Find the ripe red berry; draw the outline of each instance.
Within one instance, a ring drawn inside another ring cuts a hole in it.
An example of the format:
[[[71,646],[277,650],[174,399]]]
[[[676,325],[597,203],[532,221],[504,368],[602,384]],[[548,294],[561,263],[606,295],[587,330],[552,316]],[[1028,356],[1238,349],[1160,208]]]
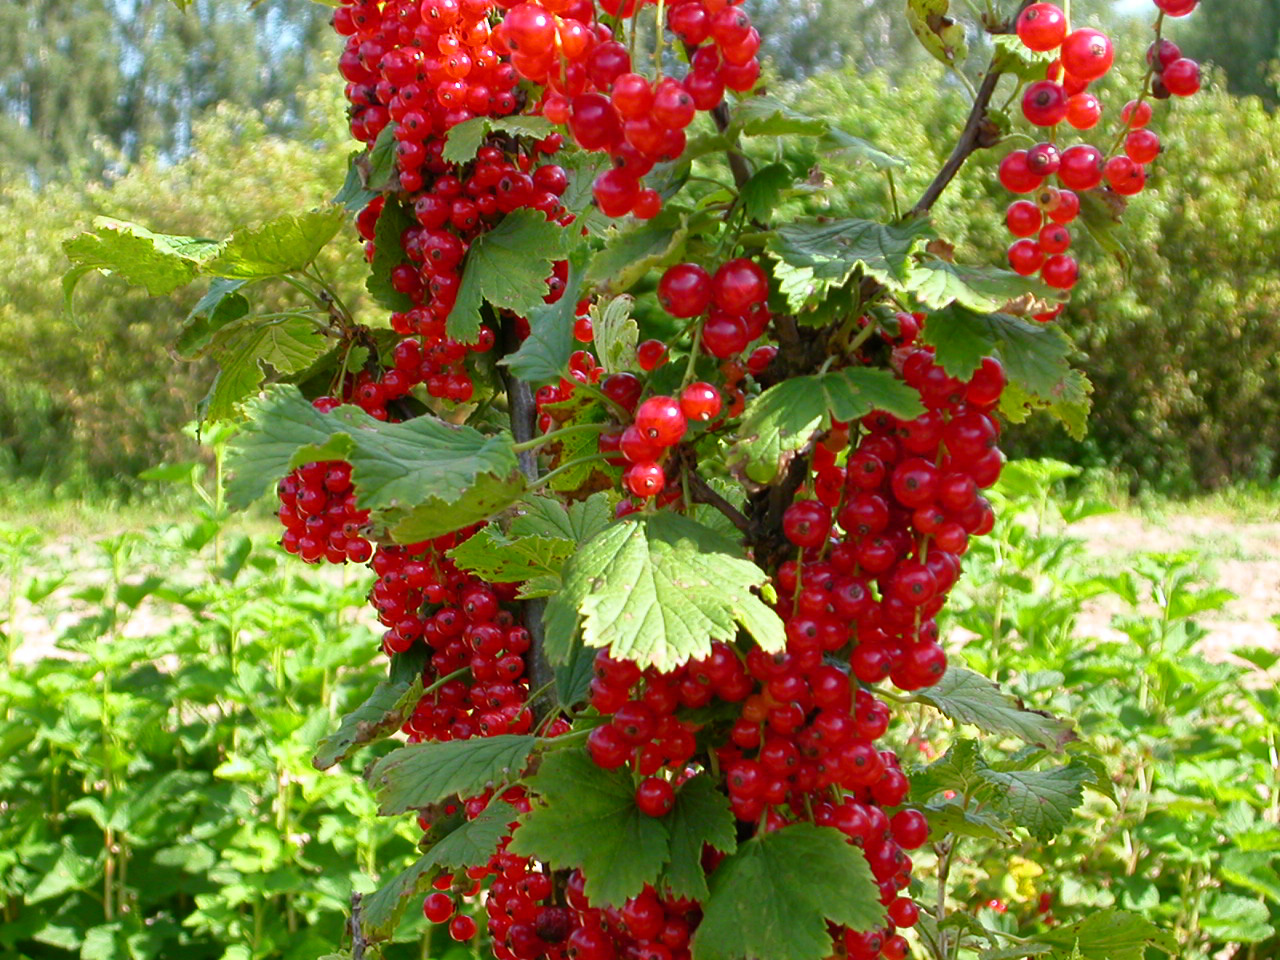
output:
[[[1085,191],[1097,186],[1101,182],[1103,175],[1103,156],[1097,148],[1086,144],[1077,144],[1066,149],[1062,155],[1062,163],[1057,175],[1063,185],[1074,191]]]
[[[1012,203],[1006,212],[1006,224],[1011,233],[1017,237],[1030,237],[1039,231],[1043,221],[1043,216],[1039,208],[1033,203],[1023,200]]]
[[[1070,97],[1067,104],[1066,120],[1074,129],[1085,130],[1092,129],[1100,122],[1102,114],[1102,107],[1101,102],[1093,93],[1083,92]]]
[[[668,268],[659,281],[657,295],[662,307],[671,315],[678,318],[690,318],[698,316],[705,312],[710,303],[712,295],[712,279],[705,269],[698,265],[690,263],[681,263]]]
[[[783,533],[794,544],[801,547],[814,547],[822,544],[830,533],[832,517],[830,508],[817,500],[803,500],[792,503],[783,514]]]
[[[752,260],[745,258],[738,258],[724,263],[716,272],[712,281],[712,297],[717,306],[731,314],[743,314],[753,306],[764,302],[768,295],[768,279],[762,268]]]
[[[704,422],[712,420],[719,415],[722,407],[722,398],[716,387],[709,383],[700,381],[691,384],[682,391],[680,399],[681,410],[690,421]]]
[[[424,914],[427,920],[434,924],[443,923],[454,915],[455,906],[452,898],[447,893],[439,892],[433,892],[425,898],[423,909]]]
[[[1022,100],[1022,107],[1024,115],[1028,121],[1035,125],[1049,127],[1058,124],[1066,118],[1068,109],[1068,98],[1061,85],[1047,80],[1030,84],[1025,91]],[[1034,172],[1034,167],[1028,165]]]
[[[1152,120],[1153,109],[1150,103],[1146,101],[1130,100],[1122,110],[1122,119],[1130,128],[1143,128]]]
[[[644,401],[637,409],[634,424],[642,435],[660,447],[670,447],[679,442],[686,432],[687,421],[679,402],[670,396],[654,396]]]
[[[1022,11],[1017,20],[1016,28],[1018,37],[1029,49],[1039,52],[1048,52],[1061,45],[1067,34],[1068,25],[1064,12],[1055,4],[1040,2],[1032,4]]]
[[[1161,77],[1162,81],[1169,92],[1176,96],[1185,97],[1191,96],[1198,92],[1201,86],[1201,72],[1197,61],[1185,58],[1181,58],[1170,63],[1165,69]]]
[[[1028,238],[1019,240],[1010,246],[1008,250],[1008,258],[1010,265],[1015,272],[1023,276],[1028,276],[1036,272],[1044,262],[1045,254],[1040,248],[1037,242]]]
[[[453,917],[448,926],[449,935],[454,941],[463,942],[470,940],[477,934],[477,924],[473,918],[464,914]]]
[[[641,812],[650,817],[663,817],[673,809],[675,802],[675,792],[670,782],[654,775],[643,780],[637,788],[635,797],[637,806]]]
[[[1034,173],[1030,168],[1026,150],[1018,150],[1010,153],[1001,162],[998,169],[999,180],[1004,187],[1011,192],[1020,194],[1032,192],[1042,185],[1044,178]]]
[[[1041,276],[1045,283],[1056,288],[1065,290],[1073,288],[1078,279],[1078,264],[1071,256],[1064,254],[1057,254],[1046,260],[1041,270]]]
[[[1056,254],[1065,252],[1071,245],[1071,236],[1067,228],[1059,224],[1054,223],[1047,226],[1040,232],[1037,241],[1041,250],[1047,254]]]
[[[1028,167],[1031,171],[1040,176],[1048,176],[1057,172],[1061,162],[1061,155],[1057,145],[1050,143],[1040,143],[1028,149],[1027,156]]]
[[[1071,33],[1063,42],[1061,49],[1061,58],[1064,69],[1069,74],[1079,79],[1091,81],[1099,78],[1107,73],[1114,61],[1114,50],[1110,39],[1100,31],[1089,28],[1081,28]]]
[[[650,372],[663,365],[668,357],[668,350],[666,344],[659,340],[652,339],[641,342],[636,349],[637,363],[643,371]]]
[[[661,492],[665,485],[665,475],[661,466],[653,462],[646,463],[634,463],[627,471],[624,477],[624,481],[629,491],[636,496],[644,498],[650,498]]]
[[[1143,128],[1132,130],[1125,138],[1125,154],[1135,162],[1141,164],[1150,163],[1158,157],[1161,147],[1159,136],[1151,130]]]
[[[1194,11],[1198,4],[1199,0],[1154,0],[1156,7],[1171,17],[1182,17],[1187,15]]]

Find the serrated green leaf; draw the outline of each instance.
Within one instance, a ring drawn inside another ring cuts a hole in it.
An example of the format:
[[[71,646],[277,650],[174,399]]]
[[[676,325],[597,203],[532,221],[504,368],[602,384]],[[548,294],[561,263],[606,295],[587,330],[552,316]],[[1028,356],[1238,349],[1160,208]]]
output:
[[[396,164],[396,123],[388,123],[379,133],[365,160],[360,163],[363,168],[363,182],[366,188],[376,194],[399,190],[399,183]]]
[[[965,60],[968,53],[964,25],[947,16],[950,5],[949,0],[907,0],[906,11],[910,27],[925,49],[937,60],[947,66],[956,67]]]
[[[215,277],[250,280],[272,277],[299,271],[309,265],[346,223],[346,209],[333,205],[326,206],[301,215],[289,214],[237,232],[225,241],[215,256],[203,263],[202,272]]]
[[[910,797],[912,802],[923,805],[941,793],[952,792],[959,796],[972,796],[985,784],[983,772],[987,766],[980,756],[979,747],[975,741],[962,739],[954,742],[943,756],[926,766],[913,768],[910,778]]]
[[[141,225],[99,216],[93,222],[93,229],[63,242],[63,250],[73,266],[64,279],[64,295],[68,303],[79,279],[92,270],[96,269],[116,275],[130,284],[143,287],[150,296],[165,296],[194,280],[198,274],[201,262],[209,258],[218,249],[218,243],[212,240],[152,233]]]
[[[371,767],[366,777],[376,794],[381,815],[392,815],[438,803],[454,796],[465,797],[474,796],[497,783],[514,781],[519,778],[537,742],[537,737],[505,734],[498,736],[461,741],[418,743],[394,750]]]
[[[462,823],[436,843],[428,852],[374,893],[363,898],[359,915],[361,935],[367,943],[375,943],[390,939],[411,899],[429,890],[431,882],[442,868],[457,869],[487,863],[508,831],[508,824],[516,818],[516,810],[505,802],[493,801],[475,820]]]
[[[669,860],[663,872],[661,884],[672,896],[704,901],[710,895],[701,859],[706,845],[729,855],[737,849],[736,822],[726,795],[718,790],[710,775],[692,777],[678,788],[673,810],[663,818],[669,833]]]
[[[709,655],[713,640],[733,641],[740,625],[752,631],[759,646],[772,652],[785,646],[785,634],[778,616],[751,591],[764,583],[766,575],[755,563],[742,558],[737,545],[689,519],[673,513],[662,512],[650,515],[626,517],[585,544],[563,569],[564,589],[549,600],[545,616],[547,657],[554,663],[563,662],[571,651],[580,624],[585,646],[608,648],[611,656],[668,671],[684,662]]]
[[[1042,410],[1057,419],[1073,438],[1081,441],[1087,432],[1089,414],[1092,406],[1091,395],[1093,391],[1093,385],[1082,371],[1073,369],[1067,372],[1053,396],[1046,399],[1033,395],[1016,382],[1009,382],[1001,396],[1000,413],[1013,423],[1023,423],[1034,410]]]
[[[703,906],[704,914],[691,945],[693,960],[741,960],[744,956],[774,960],[823,960],[833,953],[828,921],[862,931],[876,928],[885,920],[876,884],[862,852],[835,829],[800,822],[750,839],[722,862],[711,877],[709,898]]]
[[[891,225],[855,218],[851,219],[798,221],[781,227],[769,238],[766,249],[778,263],[774,272],[791,309],[799,311],[821,302],[830,290],[843,286],[858,271],[895,290],[903,290],[911,256],[931,229],[924,219]]]
[[[935,686],[919,690],[915,696],[957,723],[971,724],[986,732],[1003,737],[1017,737],[1029,743],[1059,752],[1068,743],[1078,738],[1070,722],[1041,711],[1027,707],[1020,698],[1004,692],[990,680],[972,671],[952,665]]]
[[[376,222],[374,241],[374,254],[370,267],[370,273],[366,280],[366,288],[376,302],[387,310],[400,312],[412,309],[413,301],[409,296],[396,290],[391,282],[391,273],[400,264],[408,262],[401,243],[402,233],[417,223],[408,207],[397,200],[388,198]]]
[[[784,192],[792,185],[794,179],[788,166],[782,163],[772,163],[759,168],[739,190],[739,199],[746,217],[750,220],[763,222],[769,219],[778,205],[782,200]]]
[[[1036,936],[1032,942],[1051,946],[1054,960],[1070,957],[1073,950],[1077,950],[1082,960],[1144,960],[1148,946],[1176,956],[1177,944],[1173,937],[1143,917],[1132,913],[1111,909],[1105,909],[1093,913],[1083,920],[1063,925]]]
[[[1275,903],[1280,905],[1280,872],[1276,865],[1277,853],[1270,851],[1250,851],[1230,850],[1222,858],[1219,870],[1224,879],[1239,886],[1252,891]]]
[[[504,118],[488,117],[476,117],[453,126],[448,132],[442,158],[448,164],[465,164],[474,158],[485,139],[492,132],[499,131],[514,136],[527,136],[542,139],[554,131],[555,127],[545,117],[512,115]]]
[[[1037,944],[1033,942],[1028,942],[1016,946],[1000,947],[984,950],[979,953],[979,960],[1025,960],[1051,953],[1052,947],[1046,944]]]
[[[528,785],[538,800],[513,834],[509,851],[545,861],[557,869],[581,868],[586,879],[585,895],[596,906],[618,906],[658,879],[668,853],[668,833],[664,821],[642,814],[635,803],[635,785],[628,770],[607,771],[595,765],[583,750],[567,749],[547,754]]]
[[[521,503],[521,511],[511,522],[509,532],[516,536],[550,536],[573,540],[581,545],[608,527],[613,518],[612,509],[608,496],[604,493],[596,493],[584,500],[566,504],[553,497],[531,496]]]
[[[828,121],[807,115],[768,95],[744,98],[733,110],[730,118],[729,135],[740,134],[748,136],[819,136],[828,132],[832,128]]]
[[[257,391],[266,376],[264,364],[283,374],[295,373],[305,369],[328,350],[328,341],[307,317],[291,315],[265,320],[249,316],[222,328],[214,334],[204,352],[217,360],[220,370],[209,396],[205,414],[206,421],[216,422],[236,417],[240,403]]]
[[[1042,770],[999,771],[988,768],[982,774],[988,785],[984,795],[1013,823],[1025,828],[1038,839],[1047,841],[1063,830],[1070,815],[1083,801],[1083,785],[1092,780],[1092,773],[1084,766],[1075,764]]]
[[[665,209],[658,216],[649,221],[626,230],[613,229],[606,239],[604,247],[592,258],[585,274],[585,281],[588,286],[597,288],[603,294],[616,295],[626,291],[652,269],[674,263],[682,254],[688,234],[687,221],[681,213],[673,209]]]
[[[1272,937],[1276,931],[1270,921],[1271,913],[1263,902],[1234,894],[1219,892],[1208,904],[1200,916],[1201,929],[1210,934],[1216,941],[1230,941],[1240,943],[1257,943]]]
[[[832,418],[843,421],[858,419],[876,409],[883,409],[903,419],[912,419],[925,412],[917,393],[886,369],[852,367],[824,374],[792,378],[767,389],[748,403],[739,432],[739,439],[730,456],[730,464],[739,464],[752,481],[769,483],[782,469],[786,455],[803,447],[816,432],[829,428]]]
[[[571,540],[538,536],[511,537],[495,524],[489,524],[448,553],[459,568],[491,582],[508,583],[520,583],[539,576],[552,576],[557,578],[564,563],[576,550],[577,544]]]
[[[570,256],[565,290],[561,299],[551,304],[542,304],[529,312],[530,334],[515,352],[503,358],[499,363],[507,367],[512,375],[535,386],[551,383],[557,383],[567,369],[568,362],[575,348],[573,334],[578,298],[582,285],[584,264],[586,256],[585,248],[579,248]]]
[[[448,317],[446,328],[448,336],[462,343],[475,343],[481,324],[480,307],[486,300],[496,308],[509,309],[523,316],[543,306],[553,262],[567,257],[570,240],[566,229],[548,220],[540,211],[522,208],[506,215],[498,225],[474,239],[466,256],[456,302]]]
[[[926,257],[912,264],[903,287],[926,306],[937,309],[956,303],[978,313],[993,313],[1005,308],[1010,301],[1029,296],[1039,301],[1056,300],[1056,292],[1037,277],[1023,277],[1012,271],[990,267],[956,264],[936,257]]]
[[[382,681],[374,689],[364,703],[342,718],[338,730],[321,740],[312,761],[317,770],[325,770],[346,759],[355,749],[398,732],[422,696],[423,683],[420,671],[411,681]]]
[[[593,337],[597,358],[606,374],[636,369],[636,350],[639,340],[639,327],[631,315],[635,300],[627,294],[607,300],[602,300],[592,304],[590,314],[593,326]]]
[[[602,459],[585,459],[599,454],[598,441],[599,433],[585,431],[566,435],[552,446],[555,456],[551,466],[558,468],[565,464],[566,468],[549,481],[550,489],[559,492],[577,491],[582,488],[598,474],[610,478],[618,476],[619,468],[609,465]],[[598,397],[579,391],[566,400],[543,405],[543,409],[556,419],[559,426],[566,427],[590,424],[604,424],[610,417],[609,411]],[[566,465],[574,461],[581,461],[572,467]]]
[[[233,440],[229,460],[231,479],[227,486],[228,502],[233,509],[247,506],[293,468],[309,460],[344,458],[350,461],[358,506],[375,511],[375,520],[391,527],[392,534],[404,543],[436,536],[485,519],[518,499],[525,488],[509,435],[488,437],[469,427],[451,425],[427,415],[399,424],[381,423],[353,406],[344,405],[325,415],[314,409],[294,386],[277,386],[253,406],[252,423]]]
[[[332,199],[332,203],[342,206],[350,213],[358,213],[379,195],[365,186],[365,177],[361,162],[366,155],[361,152],[355,152],[350,155],[347,174],[342,187]]]

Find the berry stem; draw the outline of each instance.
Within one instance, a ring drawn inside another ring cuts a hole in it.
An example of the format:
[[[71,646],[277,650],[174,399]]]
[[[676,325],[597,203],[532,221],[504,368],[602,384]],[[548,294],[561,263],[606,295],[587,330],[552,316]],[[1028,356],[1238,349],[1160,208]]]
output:
[[[1155,63],[1150,63],[1141,83],[1139,92],[1134,110],[1137,111],[1146,100],[1150,93],[1152,80],[1155,73]],[[1122,117],[1120,130],[1105,156],[1109,159],[1118,153],[1128,134],[1132,129],[1129,122]],[[1157,48],[1162,40],[1162,31],[1165,14],[1162,10],[1158,15],[1153,25],[1153,29],[1155,33],[1155,44]]]
[[[595,462],[602,462],[614,455],[609,455],[597,453],[573,459],[560,465],[542,476],[534,483],[530,484],[530,490],[536,490],[546,486],[551,479],[573,468]]]
[[[522,442],[516,442],[512,448],[516,453],[520,453],[531,450],[535,450],[547,444],[556,442],[564,437],[578,433],[591,432],[604,432],[610,429],[610,425],[602,423],[584,423],[558,429]]]

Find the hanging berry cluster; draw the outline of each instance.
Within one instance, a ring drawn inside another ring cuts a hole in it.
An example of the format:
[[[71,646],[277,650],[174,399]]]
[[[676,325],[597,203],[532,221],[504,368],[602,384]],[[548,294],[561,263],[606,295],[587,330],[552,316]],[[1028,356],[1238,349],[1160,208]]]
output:
[[[369,599],[382,626],[384,653],[420,657],[424,690],[401,730],[412,744],[534,733],[627,780],[639,815],[668,818],[692,780],[717,792],[744,840],[803,824],[832,828],[840,849],[856,848],[872,873],[884,919],[871,930],[830,923],[835,955],[853,960],[904,960],[920,910],[908,894],[914,852],[930,837],[924,813],[907,806],[909,781],[886,738],[897,694],[936,686],[948,667],[936,624],[972,539],[991,531],[995,514],[982,493],[1002,472],[997,411],[1007,380],[1001,361],[987,355],[964,380],[951,375],[927,341],[932,316],[877,304],[879,288],[845,322],[849,336],[809,368],[795,369],[797,317],[788,315],[759,246],[722,243],[663,268],[652,294],[668,336],[639,341],[630,369],[607,368],[593,328],[593,293],[567,289],[569,264],[555,261],[546,289],[547,304],[572,294],[575,349],[555,381],[536,391],[535,438],[520,440],[522,453],[573,430],[594,432],[596,473],[570,499],[610,487],[615,517],[715,503],[696,467],[711,438],[729,443],[749,398],[792,375],[877,369],[923,413],[905,420],[880,409],[846,423],[830,419],[794,456],[793,486],[768,531],[720,499],[768,575],[786,646],[766,653],[744,633],[709,644],[710,654],[664,670],[599,652],[584,700],[549,708],[532,687],[540,654],[519,584],[486,582],[450,556],[482,528],[474,523],[444,537],[401,545],[381,540],[356,501],[350,464],[334,460],[304,464],[278,484],[284,547],[309,562],[369,563],[376,577]],[[412,305],[389,315],[395,342],[359,370],[343,371],[315,406],[325,414],[348,402],[380,421],[404,422],[426,409],[465,414],[476,395],[476,360],[530,336],[529,322],[511,312],[488,312],[471,343],[451,338],[449,324],[473,244],[519,209],[568,228],[566,145],[608,156],[607,169],[591,176],[594,205],[605,218],[653,219],[664,204],[648,173],[686,153],[688,129],[702,111],[724,132],[726,91],[750,92],[759,77],[759,36],[742,7],[728,0],[343,0],[335,14],[353,136],[368,147],[393,139],[392,178],[356,217],[368,260],[398,241],[404,260],[389,268],[389,285]],[[1057,145],[1061,123],[1086,131],[1099,124],[1103,106],[1088,87],[1112,67],[1112,43],[1097,29],[1071,29],[1062,8],[1034,2],[1015,19],[1018,38],[1033,52],[1057,54],[1044,80],[1027,85],[1021,101],[1027,121],[1051,131],[1044,143],[1008,154],[998,169],[1004,187],[1029,196],[1008,208],[1013,269],[1066,291],[1078,280],[1069,229],[1088,190],[1136,194],[1159,150],[1149,99],[1196,92],[1199,69],[1158,33],[1142,94],[1123,109],[1124,129],[1110,155],[1089,144]],[[513,853],[515,821],[486,863],[437,875],[422,911],[460,942],[485,934],[496,960],[689,960],[705,906],[656,882],[618,904],[592,901],[590,874]],[[565,132],[506,135],[497,123],[466,163],[445,160],[449,132],[470,119],[542,116]],[[446,808],[475,822],[497,800],[529,815],[537,797],[509,781]],[[392,202],[413,218],[396,238],[380,228]],[[1197,0],[1156,0],[1162,18],[1188,14]],[[595,422],[571,423],[583,395],[603,411]],[[712,881],[724,855],[707,844],[700,865]]]
[[[1146,187],[1148,166],[1157,159],[1161,148],[1159,136],[1147,127],[1153,116],[1152,100],[1191,96],[1200,89],[1200,65],[1182,56],[1178,46],[1160,35],[1164,17],[1185,17],[1195,9],[1199,0],[1154,0],[1159,11],[1155,40],[1147,52],[1148,69],[1139,96],[1126,104],[1121,111],[1121,133],[1107,152],[1088,142],[1060,145],[1057,133],[1063,123],[1081,132],[1095,129],[1103,118],[1103,104],[1088,88],[1111,70],[1115,54],[1110,38],[1093,28],[1072,29],[1062,7],[1042,1],[1026,6],[1016,21],[1017,38],[1033,52],[1057,55],[1047,68],[1046,79],[1029,84],[1022,94],[1022,114],[1031,125],[1049,130],[1049,138],[1031,147],[1010,152],[999,164],[999,182],[1012,193],[1032,195],[1030,199],[1016,201],[1007,209],[1006,226],[1017,239],[1008,249],[1009,265],[1022,276],[1038,274],[1049,286],[1068,291],[1079,278],[1079,263],[1068,251],[1073,240],[1069,226],[1079,217],[1082,193],[1101,188],[1123,198],[1140,193]]]

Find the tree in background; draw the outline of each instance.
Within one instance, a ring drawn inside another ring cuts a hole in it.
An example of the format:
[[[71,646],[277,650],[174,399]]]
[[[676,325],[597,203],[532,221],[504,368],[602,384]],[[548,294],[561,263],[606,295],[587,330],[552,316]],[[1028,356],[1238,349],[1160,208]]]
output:
[[[301,122],[300,94],[306,77],[326,61],[317,54],[328,44],[328,10],[307,0],[266,0],[253,6],[221,0],[196,0],[186,15],[166,0],[32,0],[0,5],[0,165],[25,172],[38,183],[56,179],[95,178],[135,161],[149,149],[173,160],[190,150],[193,124],[206,110],[220,103],[252,108],[277,100],[282,108],[274,113],[276,132],[297,129]]]
[[[1239,95],[1255,95],[1261,97],[1270,109],[1280,103],[1280,0],[1232,0],[1230,13],[1214,18],[1211,30],[1208,23],[1200,25],[1201,29],[1190,31],[1185,47],[1189,55],[1213,62],[1226,72],[1229,90]]]

